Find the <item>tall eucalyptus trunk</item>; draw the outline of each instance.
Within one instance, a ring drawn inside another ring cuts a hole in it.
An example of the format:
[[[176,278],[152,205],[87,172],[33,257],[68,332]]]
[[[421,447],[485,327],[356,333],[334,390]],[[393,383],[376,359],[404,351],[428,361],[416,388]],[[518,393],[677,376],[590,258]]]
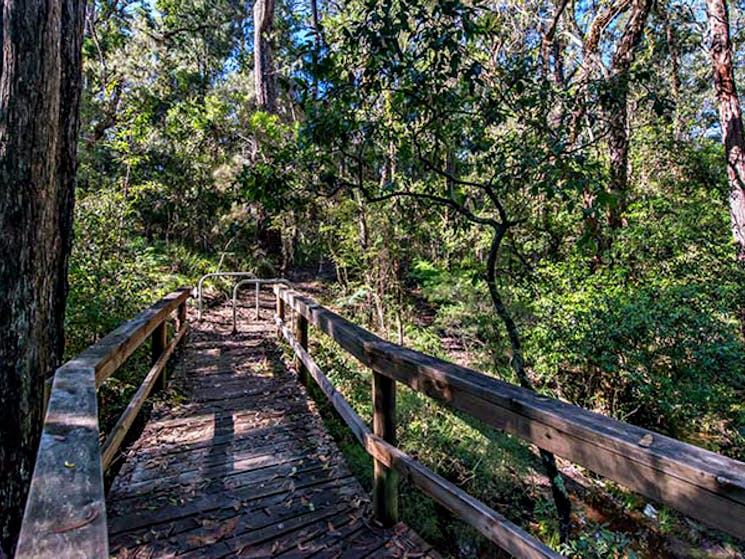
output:
[[[1,21],[2,59],[0,70],[0,288],[0,407],[3,415],[0,424],[0,543],[5,554],[10,554],[19,528],[41,431],[44,382],[61,362],[64,344],[63,327],[67,285],[67,265],[71,242],[81,79],[81,51],[85,4],[84,0],[3,0]]]
[[[277,94],[276,89],[276,80],[271,41],[273,28],[274,8],[274,0],[255,0],[253,8],[254,24],[254,70],[257,105],[268,112],[272,113],[276,111]]]
[[[631,9],[623,34],[611,60],[611,69],[608,92],[603,98],[603,106],[608,125],[609,175],[608,187],[615,203],[608,209],[607,215],[608,225],[613,229],[620,228],[623,224],[628,194],[628,166],[629,144],[628,115],[629,73],[638,46],[641,41],[653,0],[632,0]]]
[[[719,104],[720,122],[726,157],[729,189],[731,225],[736,251],[736,259],[741,266],[745,267],[745,138],[735,82],[729,27],[729,16],[726,0],[707,0],[707,15],[710,33],[710,50],[713,66],[714,87]]]

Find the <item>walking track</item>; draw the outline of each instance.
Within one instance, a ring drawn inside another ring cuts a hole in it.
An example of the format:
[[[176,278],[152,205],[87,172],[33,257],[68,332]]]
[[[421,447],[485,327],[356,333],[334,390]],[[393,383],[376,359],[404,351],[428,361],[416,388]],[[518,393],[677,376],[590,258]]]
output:
[[[239,334],[233,335],[229,305],[207,311],[201,324],[194,322],[186,348],[177,362],[171,386],[176,395],[157,405],[138,440],[130,448],[107,496],[111,553],[115,557],[166,557],[327,558],[438,557],[426,543],[403,523],[385,531],[371,523],[368,496],[352,475],[306,391],[284,363],[273,320],[273,299],[265,294],[258,322],[250,305],[239,310]]]

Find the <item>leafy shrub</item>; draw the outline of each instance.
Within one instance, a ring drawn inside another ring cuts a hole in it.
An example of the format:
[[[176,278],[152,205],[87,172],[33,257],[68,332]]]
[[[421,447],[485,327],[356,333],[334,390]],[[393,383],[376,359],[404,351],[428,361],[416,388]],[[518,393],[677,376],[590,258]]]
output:
[[[745,354],[734,322],[713,312],[709,301],[697,286],[673,286],[666,288],[654,286],[619,286],[610,278],[593,276],[575,291],[548,295],[537,304],[541,316],[530,340],[537,358],[535,367],[544,381],[562,396],[577,404],[676,435],[682,435],[684,428],[701,427],[702,418],[713,408],[737,401],[737,388],[742,389]]]
[[[567,557],[574,559],[634,559],[638,556],[630,549],[632,541],[628,534],[612,531],[604,524],[593,524],[581,533],[578,538],[561,546],[560,552]]]

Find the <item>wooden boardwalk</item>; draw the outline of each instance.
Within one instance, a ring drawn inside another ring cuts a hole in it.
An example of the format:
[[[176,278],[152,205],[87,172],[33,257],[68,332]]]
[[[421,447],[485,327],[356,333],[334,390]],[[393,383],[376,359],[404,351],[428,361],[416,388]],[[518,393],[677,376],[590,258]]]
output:
[[[290,558],[437,557],[430,547],[404,524],[385,531],[370,524],[368,496],[351,474],[332,438],[327,434],[317,410],[293,372],[285,368],[272,319],[275,300],[267,293],[262,299],[261,320],[255,321],[253,308],[239,309],[239,334],[233,336],[229,305],[206,312],[204,321],[194,324],[185,350],[177,364],[171,384],[179,396],[157,405],[138,440],[130,447],[107,498],[110,550],[113,557],[203,557]]]

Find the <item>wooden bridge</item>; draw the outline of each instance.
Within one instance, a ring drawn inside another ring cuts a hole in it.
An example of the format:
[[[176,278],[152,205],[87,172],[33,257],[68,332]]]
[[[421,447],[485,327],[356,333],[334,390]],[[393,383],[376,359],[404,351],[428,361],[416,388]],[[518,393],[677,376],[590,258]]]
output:
[[[56,371],[50,390],[46,417],[16,557],[312,557],[437,557],[436,552],[398,520],[397,478],[400,474],[515,557],[560,557],[557,553],[493,510],[418,463],[395,446],[395,398],[397,382],[572,461],[740,539],[745,539],[745,463],[515,387],[494,378],[382,340],[283,284],[275,284],[273,299],[265,293],[252,321],[248,310],[239,312],[240,333],[234,333],[227,309],[210,310],[202,321],[187,321],[188,288],[172,293]],[[308,353],[309,323],[374,371],[371,392],[374,416],[371,430],[337,391]],[[96,389],[149,337],[152,345],[152,368],[112,432],[100,443]],[[314,382],[375,461],[372,504],[348,469],[303,386]],[[154,410],[140,437],[123,452],[121,444],[152,389],[166,384],[166,363],[183,340],[187,340],[169,383],[182,397]],[[294,350],[297,376],[283,365],[280,344],[286,342]],[[104,471],[119,460],[122,465],[107,495],[104,489]]]

